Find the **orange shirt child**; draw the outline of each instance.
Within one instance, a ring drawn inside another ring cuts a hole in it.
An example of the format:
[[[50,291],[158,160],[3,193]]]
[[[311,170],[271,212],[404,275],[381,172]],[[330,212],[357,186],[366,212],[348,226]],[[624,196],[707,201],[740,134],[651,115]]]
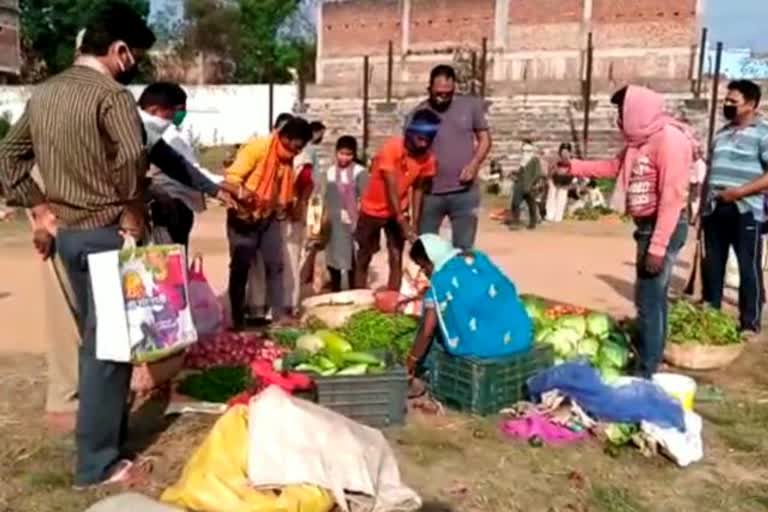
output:
[[[390,218],[407,211],[410,203],[410,192],[412,187],[418,180],[434,177],[436,173],[436,161],[431,151],[420,157],[409,156],[405,148],[405,137],[393,137],[384,143],[374,158],[372,164],[368,184],[362,196],[361,203],[361,212],[372,217],[381,218]],[[392,212],[389,204],[384,176],[385,173],[394,173],[400,202],[401,212]]]

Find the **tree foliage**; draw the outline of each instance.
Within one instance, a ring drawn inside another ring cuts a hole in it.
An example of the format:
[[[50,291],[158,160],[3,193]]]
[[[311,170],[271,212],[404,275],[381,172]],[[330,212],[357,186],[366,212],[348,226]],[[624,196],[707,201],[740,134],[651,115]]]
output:
[[[91,16],[111,0],[20,0],[22,32],[31,52],[44,63],[48,74],[56,73],[71,65],[73,59],[75,40],[77,34]],[[121,0],[133,7],[145,17],[149,15],[149,0]]]

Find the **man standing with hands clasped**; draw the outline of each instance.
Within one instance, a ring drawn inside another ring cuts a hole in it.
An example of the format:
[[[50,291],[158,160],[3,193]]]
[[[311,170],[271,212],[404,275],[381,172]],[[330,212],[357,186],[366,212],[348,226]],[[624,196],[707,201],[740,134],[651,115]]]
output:
[[[730,82],[722,113],[728,122],[718,133],[713,142],[712,165],[707,185],[708,199],[701,207],[706,253],[704,264],[704,300],[719,310],[722,302],[724,277],[730,248],[733,247],[737,257],[740,277],[739,302],[741,330],[750,336],[760,331],[762,306],[762,246],[761,225],[764,220],[764,194],[768,189],[768,122],[757,113],[761,97],[759,85],[747,80]]]
[[[451,223],[453,246],[466,250],[473,247],[476,239],[480,201],[480,191],[476,182],[479,171],[491,148],[491,138],[485,114],[485,107],[482,98],[455,94],[456,84],[456,72],[451,66],[440,65],[431,70],[428,100],[419,105],[416,110],[427,108],[436,113],[441,120],[440,129],[433,143],[433,149],[437,162],[437,173],[432,181],[431,188],[425,196],[419,232],[438,234],[443,220],[448,217]]]
[[[643,378],[651,378],[662,361],[667,333],[668,291],[673,267],[679,252],[686,241],[688,225],[686,216],[687,196],[694,143],[689,127],[664,113],[664,97],[645,87],[629,86],[621,89],[612,96],[611,101],[618,109],[618,124],[626,145],[615,159],[604,161],[570,160],[562,154],[558,170],[576,177],[616,178],[616,188],[613,195],[612,208],[633,218],[636,228],[634,236],[637,244],[636,263],[635,303],[637,310],[638,337],[637,341],[638,357],[636,373]]]

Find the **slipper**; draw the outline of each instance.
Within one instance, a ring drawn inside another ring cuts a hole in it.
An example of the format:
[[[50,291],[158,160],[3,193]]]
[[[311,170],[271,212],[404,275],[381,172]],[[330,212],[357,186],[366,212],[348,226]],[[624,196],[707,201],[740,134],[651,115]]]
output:
[[[78,491],[86,491],[108,486],[116,485],[127,488],[134,488],[146,482],[147,475],[152,471],[152,464],[150,460],[146,459],[136,462],[124,459],[115,463],[109,477],[105,480],[99,483],[79,486],[77,485],[73,486],[73,490]]]

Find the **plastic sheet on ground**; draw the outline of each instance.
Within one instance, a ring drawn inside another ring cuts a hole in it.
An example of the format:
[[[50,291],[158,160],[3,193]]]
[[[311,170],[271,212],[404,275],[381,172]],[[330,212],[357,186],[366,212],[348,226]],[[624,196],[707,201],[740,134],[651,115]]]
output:
[[[681,432],[685,430],[684,414],[680,403],[667,395],[660,387],[649,381],[639,379],[618,387],[612,387],[605,384],[595,370],[588,363],[566,363],[541,372],[528,380],[528,388],[531,395],[536,398],[548,391],[555,389],[580,405],[589,414],[599,420],[620,423],[640,423],[645,420],[664,428],[674,428]]]
[[[161,503],[138,493],[125,493],[106,498],[96,503],[86,510],[86,512],[185,512],[178,508]]]
[[[641,427],[642,431],[658,444],[662,451],[681,467],[686,467],[695,462],[699,461],[703,458],[702,421],[701,417],[693,412],[685,412],[685,432],[681,432],[673,428],[663,428],[648,422],[642,422]]]
[[[326,490],[311,485],[273,486],[277,490],[258,489],[250,484],[247,477],[247,461],[249,450],[248,421],[248,407],[238,406],[231,409],[217,421],[206,439],[189,460],[179,481],[162,494],[162,501],[173,506],[203,512],[330,512],[334,506],[334,500]],[[254,446],[252,452],[258,455],[259,449]],[[137,511],[144,508],[133,508]],[[272,420],[280,417],[275,415]]]
[[[330,410],[307,401],[295,398],[275,386],[271,386],[251,400],[249,423],[251,446],[248,462],[248,477],[255,486],[278,486],[299,483],[311,483],[330,490],[343,512],[412,512],[421,508],[421,500],[417,494],[402,483],[394,453],[380,431],[361,425]]]

